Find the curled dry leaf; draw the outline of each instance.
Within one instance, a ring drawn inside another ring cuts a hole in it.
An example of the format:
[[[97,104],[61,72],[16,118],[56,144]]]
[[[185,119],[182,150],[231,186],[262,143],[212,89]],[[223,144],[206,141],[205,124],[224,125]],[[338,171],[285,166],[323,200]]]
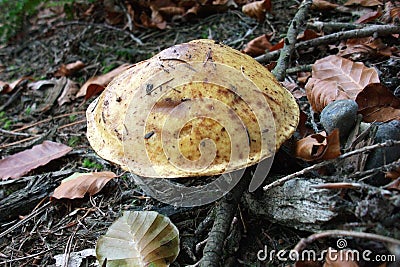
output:
[[[85,67],[85,64],[81,61],[78,60],[78,61],[64,65],[63,63],[60,67],[54,74],[55,77],[69,76],[80,70]]]
[[[66,103],[69,103],[75,99],[75,96],[79,89],[77,83],[69,79],[67,79],[66,84],[64,87],[63,91],[59,97],[58,97],[57,101],[59,105],[60,106],[61,106]]]
[[[104,186],[108,182],[117,176],[113,172],[105,171],[104,172],[84,173],[76,173],[65,179],[61,183],[55,190],[51,197],[57,199],[66,198],[68,199],[83,198],[87,192],[91,196],[99,192]]]
[[[262,23],[265,19],[265,14],[271,10],[271,0],[260,0],[262,1],[257,1],[249,3],[243,6],[242,7],[242,12],[248,16],[252,18],[258,19],[256,20]]]
[[[73,149],[68,146],[62,144],[49,141],[44,141],[43,143],[35,146],[31,149],[25,150],[0,160],[0,178],[4,180],[10,178],[14,179],[19,178],[30,171],[38,167],[46,164],[52,160],[59,158],[65,155]]]
[[[302,159],[306,161],[327,160],[337,158],[340,154],[340,148],[339,133],[338,129],[334,129],[331,134],[327,136],[325,131],[310,135],[298,141],[297,140],[295,153],[296,157]]]
[[[333,10],[339,6],[338,4],[332,3],[328,1],[322,0],[313,0],[311,8],[314,9],[322,11],[328,11]]]
[[[385,179],[386,178],[394,180],[397,179],[397,189],[400,190],[400,179],[399,181],[400,173],[400,167],[398,168],[386,173],[385,175]]]
[[[257,37],[250,41],[246,46],[243,51],[245,53],[253,57],[258,56],[263,54],[267,51],[265,50],[270,50],[273,46],[269,41],[272,35],[273,34],[264,34],[262,35]]]
[[[362,62],[356,62],[334,55],[332,55],[316,61],[313,65],[312,70],[312,78],[310,78],[305,86],[307,97],[314,111],[319,112],[328,104],[333,101],[343,99],[355,99],[358,93],[367,85],[371,83],[379,83],[379,79],[377,71],[373,68],[367,68]]]
[[[7,83],[7,82],[0,81],[0,93],[5,94],[12,92],[16,87],[24,81],[27,80],[33,80],[33,78],[29,76],[24,76],[16,80],[11,83]]]
[[[112,79],[125,70],[131,67],[133,65],[128,64],[124,64],[107,73],[103,75],[93,77],[88,80],[80,89],[76,96],[77,97],[81,97],[85,96],[85,100],[89,99],[92,96],[104,90],[104,89]]]
[[[382,16],[382,12],[381,8],[378,8],[378,10],[369,12],[365,14],[363,14],[360,18],[355,21],[355,23],[365,23],[373,21]]]
[[[101,267],[107,259],[107,266],[136,267],[155,266],[160,267],[169,266],[176,258],[179,253],[179,233],[175,225],[166,217],[154,211],[125,211],[123,215],[112,224],[105,235],[101,236],[98,240],[96,246],[96,255]]]
[[[366,86],[357,96],[355,100],[359,107],[359,111],[363,116],[363,120],[366,122],[372,122],[376,121],[381,122],[385,122],[393,120],[400,120],[400,99],[393,95],[393,93],[383,85],[379,83],[373,83]]]
[[[349,39],[341,43],[341,45],[337,48],[341,49],[343,47],[344,49],[339,51],[337,55],[355,60],[363,58],[374,57],[388,57],[392,56],[392,50],[395,50],[395,48],[391,48],[384,44],[380,38],[367,37],[363,38],[359,38]]]
[[[343,5],[347,6],[356,5],[364,6],[365,7],[369,7],[374,6],[383,5],[382,1],[376,0],[349,0]]]

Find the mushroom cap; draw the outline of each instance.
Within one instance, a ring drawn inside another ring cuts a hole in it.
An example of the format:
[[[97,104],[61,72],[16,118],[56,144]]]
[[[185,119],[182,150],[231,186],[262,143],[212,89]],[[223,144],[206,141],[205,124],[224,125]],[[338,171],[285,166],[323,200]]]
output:
[[[267,69],[249,56],[227,46],[211,40],[195,40],[165,49],[150,59],[138,63],[126,70],[116,77],[87,109],[87,137],[94,150],[102,157],[140,176],[168,178],[203,176],[211,176],[233,171],[255,164],[268,157],[273,156],[275,151],[292,135],[297,126],[299,118],[299,108],[292,94],[281,86]]]

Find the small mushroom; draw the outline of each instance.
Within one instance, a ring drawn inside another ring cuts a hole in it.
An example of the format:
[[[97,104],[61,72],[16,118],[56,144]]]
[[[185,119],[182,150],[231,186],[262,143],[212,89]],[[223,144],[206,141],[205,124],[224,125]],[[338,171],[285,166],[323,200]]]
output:
[[[94,150],[102,157],[115,163],[139,176],[168,178],[206,176],[211,176],[233,171],[255,164],[272,155],[294,132],[298,124],[299,110],[294,98],[286,89],[281,86],[267,69],[252,58],[225,45],[209,40],[196,40],[167,48],[150,59],[138,63],[115,78],[98,98],[87,109],[88,139]]]

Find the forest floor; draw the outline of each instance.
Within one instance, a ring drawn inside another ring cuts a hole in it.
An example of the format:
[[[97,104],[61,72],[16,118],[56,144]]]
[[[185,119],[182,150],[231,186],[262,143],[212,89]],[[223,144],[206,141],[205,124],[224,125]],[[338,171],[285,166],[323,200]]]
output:
[[[58,18],[51,23],[30,25],[25,32],[0,49],[0,81],[11,82],[25,76],[30,78],[18,84],[11,93],[0,95],[0,154],[3,158],[31,148],[47,140],[71,146],[73,150],[66,155],[31,171],[18,179],[6,179],[0,182],[0,203],[9,210],[6,216],[0,215],[0,266],[57,266],[55,256],[73,253],[95,248],[96,241],[125,210],[154,210],[168,216],[181,232],[181,252],[172,266],[186,266],[198,262],[202,256],[202,249],[213,221],[207,221],[215,204],[192,208],[175,208],[146,196],[133,179],[117,166],[100,158],[92,149],[86,137],[86,109],[95,98],[71,97],[61,105],[56,101],[60,94],[54,97],[51,92],[54,87],[45,87],[35,90],[28,87],[28,82],[54,79],[61,65],[79,61],[84,63],[85,67],[67,77],[81,86],[93,76],[104,74],[124,63],[135,63],[149,58],[167,47],[197,39],[214,39],[241,51],[252,39],[265,33],[274,33],[270,41],[274,45],[285,36],[289,25],[299,6],[297,1],[273,1],[271,11],[262,23],[246,16],[238,8],[187,21],[168,22],[166,29],[137,29],[133,31],[135,39],[127,31],[94,21],[83,21]],[[238,244],[228,246],[235,251],[225,251],[225,266],[285,266],[290,263],[276,259],[265,261],[257,260],[257,253],[266,246],[276,249],[291,249],[303,238],[308,236],[311,232],[296,229],[289,225],[277,224],[262,216],[254,215],[240,207],[235,220],[239,221],[241,238],[229,238]],[[112,170],[118,177],[112,180],[97,194],[74,200],[62,199],[49,201],[49,197],[62,180],[76,172],[91,172]],[[367,66],[373,66],[379,70],[381,81],[393,92],[399,91],[400,57],[393,56],[362,59]],[[312,64],[317,60],[332,54],[335,49],[325,45],[302,50],[301,54],[296,54],[291,66]],[[352,25],[356,15],[336,10],[324,12],[312,9],[309,15],[309,21],[337,22]],[[280,163],[274,163],[272,173],[287,175],[310,165],[284,153],[279,156]],[[75,256],[83,262],[77,265],[71,258],[68,266],[95,266],[95,256],[91,251],[89,256]],[[399,238],[399,224],[397,216],[391,225],[385,225],[385,230],[393,231],[388,236]],[[317,241],[312,247],[321,249],[331,246],[335,239]],[[391,254],[382,244],[370,241],[369,246],[383,253]],[[390,47],[399,48],[398,40],[389,37],[381,39]],[[322,266],[325,260],[321,260],[295,265],[300,266]],[[390,266],[382,262],[374,265],[365,262],[355,266]],[[298,75],[293,72],[287,78],[291,81],[297,81]],[[298,103],[308,105],[304,97]],[[354,217],[347,219],[349,223],[357,221]],[[337,47],[340,41],[329,44]],[[398,213],[398,205],[391,213]],[[144,43],[138,45],[137,39]],[[338,228],[343,229],[339,223]]]

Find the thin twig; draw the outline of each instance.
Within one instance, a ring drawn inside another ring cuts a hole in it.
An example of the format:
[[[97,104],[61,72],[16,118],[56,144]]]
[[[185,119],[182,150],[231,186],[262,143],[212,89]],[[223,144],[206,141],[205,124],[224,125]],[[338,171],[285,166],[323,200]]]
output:
[[[375,35],[380,36],[388,35],[398,33],[400,33],[400,26],[394,25],[373,25],[365,28],[339,32],[327,35],[317,38],[297,43],[295,46],[296,49],[302,49],[311,47],[315,47],[321,45],[333,43],[341,40],[353,38],[359,38],[371,36]],[[265,63],[269,62],[278,58],[281,52],[280,49],[272,52],[259,56],[255,58],[258,62]]]
[[[301,170],[292,174],[285,176],[263,187],[263,190],[267,191],[268,190],[274,187],[282,185],[286,182],[297,177],[316,170],[320,168],[336,162],[354,155],[370,151],[378,148],[394,146],[400,145],[400,141],[397,141],[389,140],[385,142],[372,145],[363,147],[359,149],[354,150],[344,154],[335,159],[324,161],[308,167]]]
[[[0,233],[0,238],[4,237],[6,235],[14,230],[20,226],[24,224],[31,219],[35,217],[44,211],[50,204],[50,202],[47,202],[42,206],[32,211],[29,215],[25,216],[22,220],[18,222],[14,225],[6,230],[4,232]]]
[[[305,249],[308,245],[319,239],[327,237],[340,236],[347,236],[355,238],[360,238],[373,240],[386,243],[390,243],[398,245],[400,245],[400,240],[380,235],[369,233],[351,231],[339,230],[329,230],[322,232],[313,234],[307,237],[308,238],[303,238],[298,242],[293,250],[294,251],[300,252]]]
[[[302,31],[305,25],[306,19],[310,6],[311,7],[313,0],[303,0],[303,1],[293,19],[292,20],[284,40],[284,46],[281,51],[279,59],[276,66],[272,72],[278,81],[283,81],[285,77],[287,69],[289,65],[291,56],[294,52],[298,34]]]

